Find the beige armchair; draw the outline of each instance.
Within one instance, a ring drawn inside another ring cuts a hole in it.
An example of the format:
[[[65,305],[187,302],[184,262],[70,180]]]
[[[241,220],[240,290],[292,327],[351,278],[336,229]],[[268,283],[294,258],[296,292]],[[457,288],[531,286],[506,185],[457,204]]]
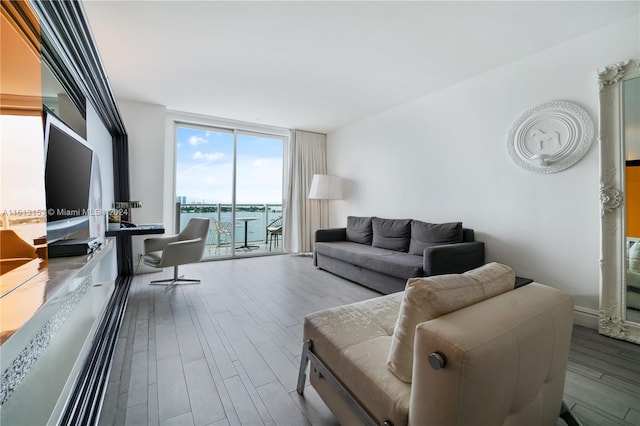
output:
[[[185,283],[195,284],[200,283],[200,280],[194,279],[186,279],[178,275],[178,269],[179,265],[197,262],[201,260],[203,256],[207,236],[209,229],[209,219],[205,218],[192,218],[182,232],[173,236],[145,239],[144,244],[144,251],[143,262],[148,265],[157,268],[161,268],[173,266],[174,270],[173,278],[153,281],[149,284],[166,284],[167,290],[175,285]]]
[[[444,426],[453,425],[493,426],[554,425],[560,415],[570,424],[579,424],[563,404],[562,399],[572,328],[573,304],[570,296],[546,285],[532,283],[513,290],[515,276],[509,267],[493,263],[465,273],[413,279],[409,280],[405,291],[311,314],[305,318],[303,347],[297,390],[302,396],[305,386],[307,365],[310,361],[310,383],[342,425]]]

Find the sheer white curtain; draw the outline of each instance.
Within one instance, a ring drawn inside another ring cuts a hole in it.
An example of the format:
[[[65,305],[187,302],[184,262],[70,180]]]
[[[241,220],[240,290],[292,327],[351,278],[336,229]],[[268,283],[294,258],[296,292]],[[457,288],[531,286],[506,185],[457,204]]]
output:
[[[325,201],[308,199],[308,193],[314,174],[326,174],[326,135],[297,130],[293,130],[291,134],[285,158],[287,172],[285,176],[285,183],[284,248],[286,252],[295,253],[307,253],[313,250],[313,234],[317,228],[328,227],[328,207]]]

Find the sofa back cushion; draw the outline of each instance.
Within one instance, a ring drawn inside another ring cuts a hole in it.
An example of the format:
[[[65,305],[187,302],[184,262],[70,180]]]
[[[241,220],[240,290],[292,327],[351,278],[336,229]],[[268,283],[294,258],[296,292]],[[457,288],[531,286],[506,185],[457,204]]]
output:
[[[372,246],[396,251],[407,252],[409,247],[411,235],[411,219],[387,219],[374,217],[372,220],[372,227],[373,231]]]
[[[461,274],[453,274],[434,276],[422,278],[410,278],[407,282],[397,321],[395,326],[390,350],[387,362],[389,369],[401,380],[407,383],[411,383],[413,366],[413,346],[416,326],[421,323],[476,303],[513,289],[515,282],[515,272],[508,266],[493,262]]]
[[[411,224],[411,236],[409,249],[409,253],[422,256],[425,248],[436,245],[444,244],[463,243],[463,233],[462,222],[456,222],[436,224],[413,220]]]
[[[364,217],[349,216],[347,217],[346,238],[349,241],[364,244],[371,245],[373,232],[372,229],[372,217]]]

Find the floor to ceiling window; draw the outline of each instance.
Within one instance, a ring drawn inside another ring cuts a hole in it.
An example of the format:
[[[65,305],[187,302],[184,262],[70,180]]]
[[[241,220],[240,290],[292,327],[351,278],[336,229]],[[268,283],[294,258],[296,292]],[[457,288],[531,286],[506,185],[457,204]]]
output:
[[[215,127],[178,124],[176,130],[176,210],[179,214],[179,225],[182,230],[191,217],[210,217],[210,228],[204,258],[245,256],[282,252],[282,201],[284,136]]]

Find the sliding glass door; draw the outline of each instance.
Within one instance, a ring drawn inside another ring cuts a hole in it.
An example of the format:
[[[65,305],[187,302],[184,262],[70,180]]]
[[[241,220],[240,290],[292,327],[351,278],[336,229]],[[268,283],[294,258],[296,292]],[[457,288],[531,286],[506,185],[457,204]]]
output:
[[[282,136],[231,129],[178,124],[176,131],[176,213],[179,218],[179,226],[182,230],[191,217],[209,217],[211,223],[204,258],[245,256],[282,252],[282,206],[283,150],[284,140]]]

